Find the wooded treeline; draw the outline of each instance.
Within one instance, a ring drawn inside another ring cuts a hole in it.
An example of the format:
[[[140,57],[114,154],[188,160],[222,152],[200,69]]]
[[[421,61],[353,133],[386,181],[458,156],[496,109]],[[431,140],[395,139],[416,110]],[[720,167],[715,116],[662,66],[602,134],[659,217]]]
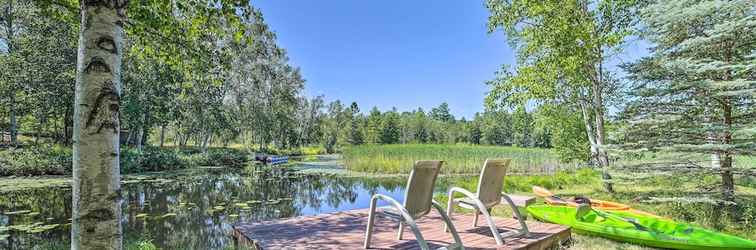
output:
[[[448,104],[444,102],[428,111],[419,108],[411,111],[399,111],[395,108],[388,110],[382,111],[375,107],[366,112],[361,111],[356,101],[347,106],[338,100],[325,105],[327,111],[313,116],[320,118],[322,125],[317,132],[322,134],[322,141],[327,151],[334,152],[339,147],[345,145],[374,144],[405,144],[409,143],[450,144],[458,143],[496,145],[514,145],[522,147],[551,147],[551,132],[545,125],[546,121],[541,120],[541,110],[528,112],[524,109],[518,109],[511,112],[504,110],[494,110],[477,113],[470,121],[463,117],[458,119],[453,116]]]
[[[265,24],[262,14],[255,10],[242,17],[240,26],[220,26],[227,34],[215,35],[211,32],[191,40],[186,37],[165,38],[151,28],[134,25],[124,45],[120,118],[122,144],[139,148],[152,142],[156,147],[168,144],[181,146],[192,145],[205,149],[210,145],[244,144],[255,150],[286,149],[310,145],[324,145],[329,152],[335,152],[339,146],[367,143],[461,143],[550,147],[552,143],[549,131],[538,118],[540,113],[527,113],[525,109],[481,112],[470,120],[454,118],[446,102],[427,112],[420,109],[402,112],[395,109],[381,112],[375,107],[368,112],[360,111],[356,102],[348,106],[339,101],[327,102],[324,96],[309,98],[302,94],[305,82],[298,68],[289,64],[285,50],[276,44],[276,34]],[[2,139],[7,145],[18,146],[18,134],[62,144],[71,144],[74,110],[74,85],[76,68],[78,23],[70,13],[57,11],[34,1],[4,1],[2,39],[4,47],[0,56],[0,88],[3,94],[0,98],[0,130],[7,132]]]
[[[285,50],[276,44],[276,34],[266,25],[260,11],[253,8],[248,12],[239,12],[238,26],[223,18],[228,24],[210,29],[190,20],[158,20],[132,18],[144,22],[176,22],[175,32],[188,33],[198,37],[171,33],[166,27],[154,27],[131,24],[123,50],[122,90],[120,115],[122,143],[140,148],[151,138],[160,145],[165,144],[166,132],[171,132],[171,142],[182,146],[190,143],[205,148],[212,142],[246,141],[261,145],[272,144],[283,148],[306,143],[295,136],[304,134],[297,111],[309,101],[301,94],[305,83],[297,67],[289,64]],[[0,130],[5,131],[3,141],[13,146],[17,146],[19,133],[34,137],[50,139],[56,143],[71,144],[73,126],[74,92],[79,24],[76,17],[63,6],[43,2],[11,0],[2,2],[2,27],[0,31],[0,104]],[[157,6],[140,6],[145,9],[162,7]],[[206,11],[199,9],[186,9],[190,11]]]

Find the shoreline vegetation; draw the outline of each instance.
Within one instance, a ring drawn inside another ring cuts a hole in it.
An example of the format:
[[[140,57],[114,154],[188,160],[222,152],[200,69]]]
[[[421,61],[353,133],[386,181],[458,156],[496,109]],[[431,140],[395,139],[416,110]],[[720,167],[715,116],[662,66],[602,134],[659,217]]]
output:
[[[460,144],[393,144],[389,145],[362,145],[345,147],[342,152],[345,167],[349,170],[359,172],[387,174],[404,173],[409,173],[414,161],[436,159],[446,161],[441,170],[441,174],[477,174],[485,159],[496,158],[509,158],[514,159],[510,166],[510,172],[525,174],[554,173],[558,170],[578,168],[579,164],[569,163],[560,163],[558,157],[548,149],[538,148],[527,148],[500,146],[491,146]]]
[[[253,161],[256,153],[237,145],[226,147],[209,147],[205,149],[195,146],[166,146],[162,147],[152,146],[145,146],[141,149],[122,146],[120,154],[120,164],[121,174],[130,174],[185,169],[200,166],[219,166],[242,167]],[[0,148],[0,177],[7,176],[70,176],[72,172],[72,149],[68,146],[57,144],[30,144],[19,147],[13,148]],[[278,154],[292,156],[309,156],[321,154],[325,152],[321,147],[301,147],[303,148],[284,150],[268,149],[262,153],[271,154]]]

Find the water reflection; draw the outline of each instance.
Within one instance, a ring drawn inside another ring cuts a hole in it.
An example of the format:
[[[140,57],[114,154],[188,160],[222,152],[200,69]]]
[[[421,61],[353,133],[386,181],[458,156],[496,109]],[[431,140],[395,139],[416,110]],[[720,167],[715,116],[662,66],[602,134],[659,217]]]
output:
[[[282,169],[254,169],[238,170],[223,168],[210,168],[169,176],[154,176],[126,179],[123,188],[123,224],[126,239],[151,239],[153,244],[165,249],[221,249],[233,243],[228,233],[234,223],[246,221],[257,221],[296,216],[309,215],[368,207],[370,196],[376,193],[384,193],[401,200],[406,179],[400,178],[350,178],[319,174],[301,174],[295,171]],[[68,247],[71,211],[71,188],[43,188],[3,194],[0,199],[0,249],[28,249],[35,246],[43,248],[59,247],[64,249]],[[39,232],[39,227],[56,225],[54,229]],[[24,210],[31,210],[27,213],[12,215],[7,214]],[[9,230],[8,226],[17,227]]]

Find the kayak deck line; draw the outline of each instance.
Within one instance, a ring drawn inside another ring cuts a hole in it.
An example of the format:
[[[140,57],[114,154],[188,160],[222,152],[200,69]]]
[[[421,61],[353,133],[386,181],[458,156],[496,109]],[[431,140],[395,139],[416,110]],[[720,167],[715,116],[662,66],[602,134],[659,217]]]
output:
[[[347,211],[260,222],[244,222],[234,225],[232,232],[234,239],[240,246],[261,249],[363,249],[368,213],[367,208]],[[486,225],[472,226],[473,214],[455,214],[452,219],[466,249],[512,249],[533,250],[552,249],[571,240],[571,232],[570,227],[528,220],[527,224],[532,234],[530,237],[515,237],[506,239],[504,245],[498,247]],[[397,223],[380,217],[375,220],[371,249],[420,249],[412,233],[406,233],[402,240],[396,240]],[[417,221],[417,225],[431,248],[448,245],[454,243],[451,234],[444,232],[444,224],[440,215],[434,211]],[[502,232],[512,231],[519,228],[519,222],[512,218],[492,217]]]

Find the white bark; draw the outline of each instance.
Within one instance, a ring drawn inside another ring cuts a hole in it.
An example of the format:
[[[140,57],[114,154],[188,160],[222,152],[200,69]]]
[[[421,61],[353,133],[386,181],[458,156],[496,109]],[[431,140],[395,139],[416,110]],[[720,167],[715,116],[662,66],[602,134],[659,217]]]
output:
[[[95,1],[81,1],[81,20],[77,66],[74,115],[73,146],[73,213],[71,249],[122,249],[121,208],[121,199],[119,164],[119,136],[120,124],[119,117],[121,86],[121,71],[123,35],[123,24],[127,0],[105,0]]]

